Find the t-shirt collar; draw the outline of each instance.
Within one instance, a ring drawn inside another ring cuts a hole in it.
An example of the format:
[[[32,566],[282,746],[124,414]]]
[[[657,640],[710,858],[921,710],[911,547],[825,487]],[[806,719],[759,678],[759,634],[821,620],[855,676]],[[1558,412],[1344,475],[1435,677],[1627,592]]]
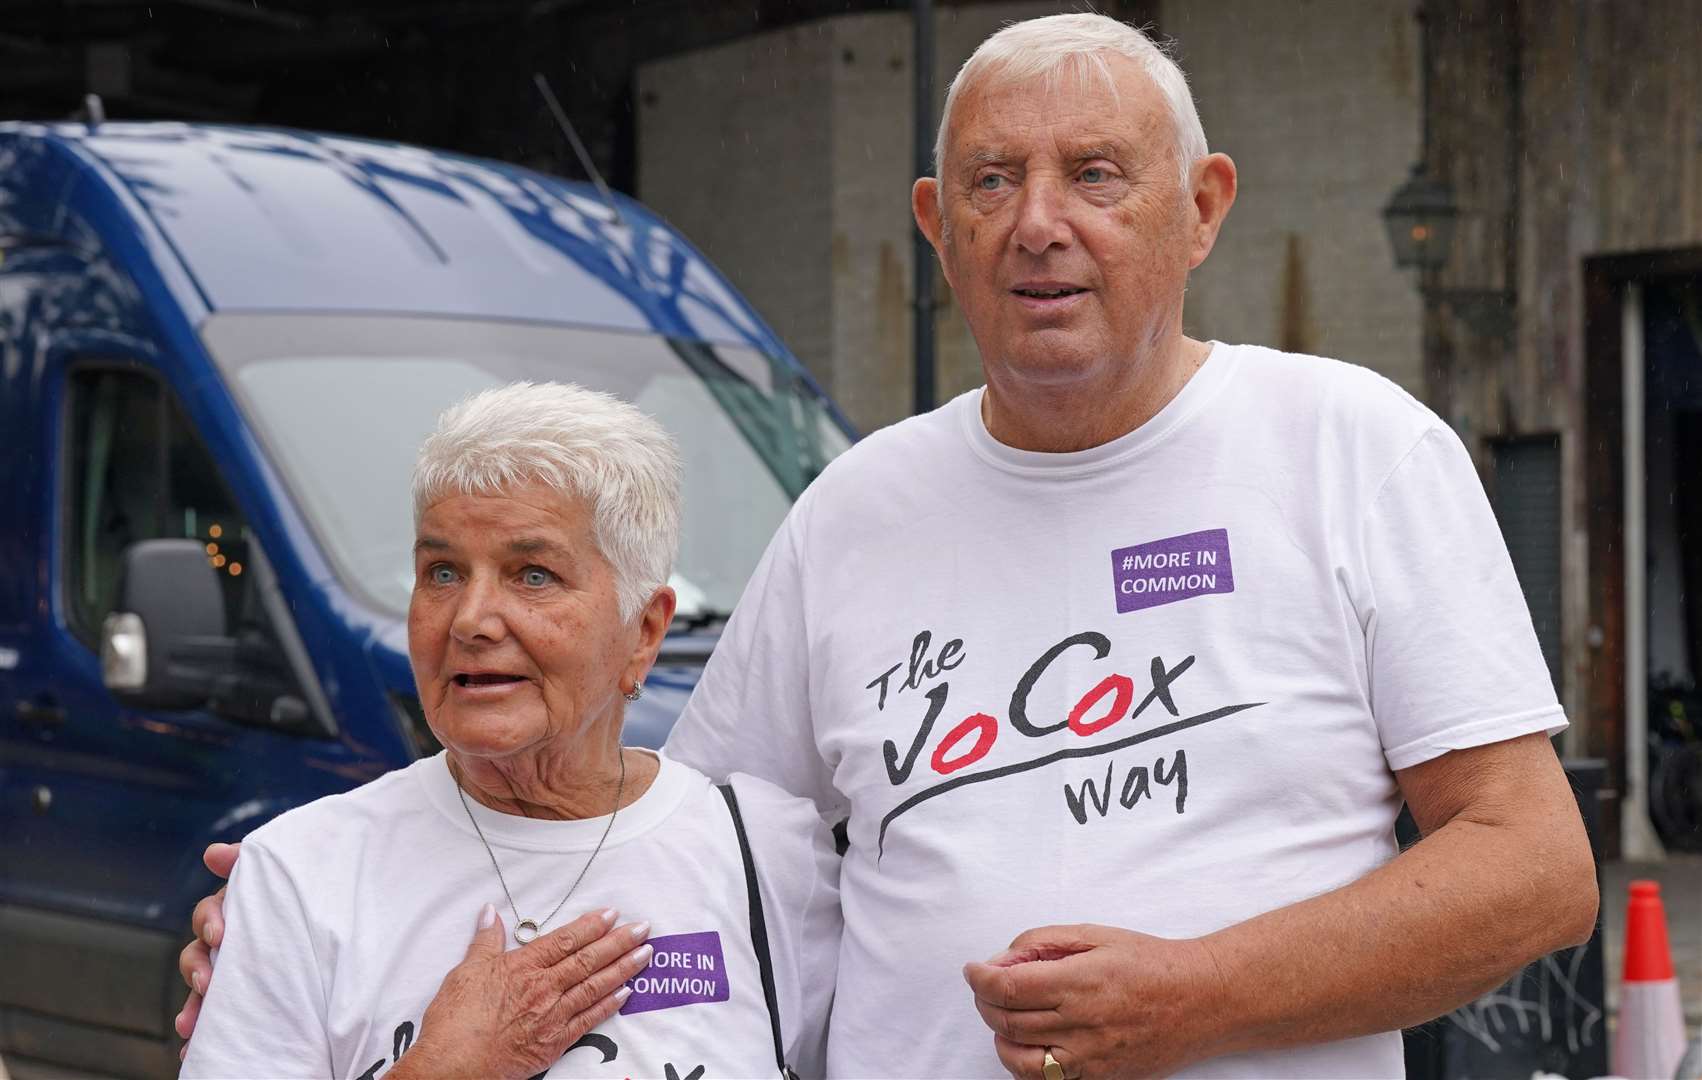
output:
[[[432,804],[457,830],[474,837],[467,810],[476,818],[486,840],[492,845],[538,851],[588,851],[594,848],[610,824],[608,815],[578,820],[538,820],[491,810],[469,797],[464,810],[444,751],[420,764],[420,779]],[[643,796],[619,810],[605,846],[611,846],[649,831],[668,817],[687,793],[693,772],[664,756],[656,755],[661,767]]]
[[[968,443],[977,456],[1001,470],[1025,475],[1057,477],[1096,471],[1138,454],[1161,442],[1202,408],[1229,379],[1238,360],[1236,349],[1212,340],[1207,358],[1181,389],[1158,413],[1129,433],[1104,444],[1079,451],[1061,453],[1021,450],[998,441],[987,429],[981,410],[985,387],[961,395],[954,402]]]

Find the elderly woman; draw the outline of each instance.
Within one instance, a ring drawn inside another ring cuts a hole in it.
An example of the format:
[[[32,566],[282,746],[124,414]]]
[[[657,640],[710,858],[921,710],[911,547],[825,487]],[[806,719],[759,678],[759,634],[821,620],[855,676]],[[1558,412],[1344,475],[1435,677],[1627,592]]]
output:
[[[229,888],[224,939],[182,1075],[214,1077],[776,1076],[786,1065],[817,1072],[838,947],[837,857],[813,807],[759,781],[739,776],[723,790],[692,769],[620,743],[624,705],[639,696],[675,609],[668,578],[679,531],[679,463],[671,439],[649,418],[614,398],[572,386],[518,384],[481,393],[448,411],[422,449],[414,474],[415,580],[409,614],[409,654],[426,718],[445,751],[358,789],[286,813],[249,836]]]

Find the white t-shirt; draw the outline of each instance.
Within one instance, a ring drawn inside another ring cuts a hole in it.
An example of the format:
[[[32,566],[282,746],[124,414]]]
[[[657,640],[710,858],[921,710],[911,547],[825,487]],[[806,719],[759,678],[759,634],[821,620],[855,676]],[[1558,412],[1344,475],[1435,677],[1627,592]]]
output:
[[[379,1077],[415,1041],[427,1006],[449,970],[463,959],[484,902],[496,903],[508,931],[515,924],[488,856],[468,820],[441,753],[361,787],[287,813],[247,837],[226,899],[226,936],[182,1074],[186,1077]],[[743,864],[727,805],[703,774],[665,758],[651,788],[619,813],[607,840],[567,907],[544,930],[555,929],[583,912],[615,907],[624,921],[649,920],[656,955],[622,1010],[548,1069],[549,1077],[774,1077],[778,1072],[769,1017],[751,939]],[[830,836],[812,806],[751,777],[732,780],[758,871],[789,1065],[818,1076],[838,946],[837,863]],[[541,918],[560,900],[609,823],[607,818],[552,822],[502,814],[469,802],[525,917]]]
[[[1357,880],[1392,857],[1400,796],[1393,773],[1449,751],[1565,726],[1499,531],[1465,448],[1434,414],[1374,372],[1332,361],[1223,344],[1161,413],[1124,438],[1076,454],[1025,453],[994,441],[981,421],[979,390],[872,435],[830,465],[793,509],[757,570],[667,749],[712,776],[741,768],[813,799],[828,817],[848,815],[851,846],[840,878],[845,930],[827,1066],[832,1077],[1003,1076],[960,966],[999,953],[1025,928],[1088,921],[1174,938],[1201,935]],[[1192,1076],[1370,1077],[1402,1074],[1401,1039],[1395,1034],[1204,1062]]]

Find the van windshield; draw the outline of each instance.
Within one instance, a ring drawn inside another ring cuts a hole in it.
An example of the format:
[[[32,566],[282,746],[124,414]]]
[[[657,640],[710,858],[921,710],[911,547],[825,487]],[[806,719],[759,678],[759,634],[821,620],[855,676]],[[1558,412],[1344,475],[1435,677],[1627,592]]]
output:
[[[445,408],[469,394],[518,380],[572,382],[616,395],[655,417],[678,439],[684,464],[682,543],[673,578],[681,619],[707,621],[729,613],[788,507],[824,465],[850,443],[824,401],[787,363],[751,349],[599,329],[415,316],[376,317],[315,314],[219,314],[209,318],[201,333],[263,444],[304,510],[344,582],[369,602],[397,616],[405,615],[413,582],[410,477],[416,452]]]

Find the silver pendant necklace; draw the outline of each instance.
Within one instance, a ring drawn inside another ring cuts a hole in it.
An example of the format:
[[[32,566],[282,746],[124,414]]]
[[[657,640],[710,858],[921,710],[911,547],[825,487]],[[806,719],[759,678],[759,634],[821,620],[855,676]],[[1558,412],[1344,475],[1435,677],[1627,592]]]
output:
[[[555,917],[573,894],[602,848],[611,830],[620,807],[626,773],[623,749],[619,756],[619,777],[614,805],[605,829],[584,865],[565,895],[552,911],[541,920],[524,919],[519,915],[516,904],[492,849],[470,808],[464,788],[457,782],[457,790],[466,813],[489,857],[516,921],[512,933],[514,940],[523,945],[537,939],[543,926]]]

